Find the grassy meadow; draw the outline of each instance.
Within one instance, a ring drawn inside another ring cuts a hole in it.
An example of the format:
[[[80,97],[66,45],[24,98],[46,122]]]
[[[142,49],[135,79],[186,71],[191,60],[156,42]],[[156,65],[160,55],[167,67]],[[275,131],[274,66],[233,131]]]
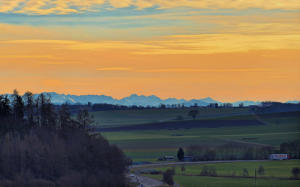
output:
[[[179,109],[145,109],[117,110],[103,111],[91,112],[97,125],[103,127],[114,127],[126,125],[131,125],[153,123],[159,123],[169,121],[176,121],[177,117],[180,116],[182,117],[182,120],[191,120],[191,117],[188,116],[188,112],[192,109],[184,108]],[[196,118],[197,120],[204,119],[212,119],[232,116],[245,115],[250,115],[251,113],[248,108],[224,108],[220,109],[212,108],[199,108],[199,113]]]
[[[253,115],[246,115],[242,116],[232,116],[222,117],[222,119],[239,119],[243,118],[250,119],[257,118],[264,123],[264,125],[252,126],[234,126],[214,128],[181,128],[177,129],[145,130],[129,131],[101,132],[110,142],[117,145],[123,149],[127,155],[135,161],[156,161],[159,156],[168,155],[176,155],[177,147],[186,147],[190,145],[199,145],[203,144],[207,145],[212,144],[212,145],[221,144],[228,142],[240,142],[244,143],[269,145],[277,147],[283,142],[291,141],[299,139],[300,133],[299,117],[294,115],[281,117],[273,117],[263,118]],[[211,119],[212,120],[216,120],[219,118]]]
[[[213,177],[209,177],[189,176],[175,176],[174,179],[181,187],[283,187],[281,186],[290,187],[297,187],[300,185],[300,181],[298,180],[289,180],[269,179],[257,179],[256,183],[255,184],[254,179],[244,178],[235,178]]]
[[[157,162],[158,158],[165,155],[171,155],[175,156],[179,147],[185,148],[191,145],[221,145],[225,143],[240,143],[272,146],[278,149],[281,143],[300,139],[300,119],[299,112],[284,113],[273,115],[256,115],[247,108],[224,108],[220,109],[206,108],[200,108],[199,114],[195,120],[191,120],[187,113],[192,109],[157,109],[135,110],[105,111],[97,112],[93,113],[96,121],[100,127],[104,129],[113,127],[119,130],[105,131],[100,132],[112,143],[119,146],[134,162],[143,161]],[[290,170],[294,167],[300,167],[300,160],[289,160],[287,161],[261,161],[200,164],[185,165],[185,171],[181,172],[181,166],[173,166],[155,167],[154,170],[164,171],[169,168],[175,167],[176,173],[173,180],[182,187],[213,187],[217,186],[228,187],[251,187],[255,186],[262,187],[281,187],[279,186],[295,187],[300,185],[300,181],[291,179],[292,174]],[[213,121],[217,124],[225,121],[229,121],[236,124],[234,125],[211,127],[207,126],[195,127],[191,127],[186,125],[192,121],[194,123],[204,123]],[[216,168],[217,177],[205,176],[199,176],[204,166]],[[265,170],[265,175],[257,177],[256,184],[253,177],[255,171],[261,164]],[[243,123],[246,121],[257,121],[262,124],[257,125],[248,125]],[[162,181],[162,174],[158,175],[145,175]],[[242,177],[244,168],[248,171],[250,177]],[[139,128],[141,129],[130,128],[134,126],[147,126],[147,129]],[[171,124],[178,125],[174,128],[170,128]],[[178,123],[178,115],[182,117]],[[162,126],[170,125],[166,128]],[[153,125],[153,129],[149,128]]]
[[[292,175],[291,170],[294,167],[300,166],[300,160],[288,160],[286,161],[263,161],[243,162],[221,163],[211,164],[207,164],[185,165],[185,171],[181,171],[181,165],[166,167],[156,167],[155,169],[160,171],[164,171],[168,168],[174,168],[175,172],[174,181],[183,187],[214,186],[269,186],[279,186],[284,185],[290,187],[296,186],[300,185],[300,181],[291,179]],[[213,167],[216,169],[217,175],[216,177],[203,176],[199,176],[204,166]],[[255,168],[258,169],[260,165],[264,167],[265,171],[264,175],[257,175],[256,184],[254,178]],[[244,167],[248,170],[249,174],[249,178],[241,178]],[[161,175],[146,175],[159,180],[163,180]]]

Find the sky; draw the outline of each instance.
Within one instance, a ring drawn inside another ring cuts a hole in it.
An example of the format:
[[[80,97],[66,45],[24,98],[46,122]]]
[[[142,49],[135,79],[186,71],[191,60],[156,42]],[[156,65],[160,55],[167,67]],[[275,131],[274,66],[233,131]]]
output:
[[[48,91],[69,94],[102,94],[120,98],[133,94],[156,95],[162,98],[174,97],[187,99],[209,97],[222,101],[252,100],[261,101],[271,100],[277,101],[300,100],[300,0],[294,0],[167,0],[0,0],[0,93],[10,93],[16,88],[22,93],[28,90],[37,93]]]

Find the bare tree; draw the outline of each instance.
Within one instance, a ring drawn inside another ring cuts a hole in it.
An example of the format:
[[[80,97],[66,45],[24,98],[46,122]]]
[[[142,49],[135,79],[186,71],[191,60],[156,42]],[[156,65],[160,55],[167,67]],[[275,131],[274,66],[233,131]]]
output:
[[[60,128],[64,129],[69,126],[71,126],[72,121],[70,112],[69,111],[68,106],[67,104],[63,104],[61,107],[58,116],[59,114],[59,122]]]
[[[93,116],[89,114],[88,110],[84,109],[82,110],[80,110],[77,116],[77,119],[80,125],[83,129],[85,129],[94,122],[93,117]]]
[[[34,103],[33,94],[29,91],[24,94],[25,102],[25,106],[26,104],[25,109],[26,109],[25,112],[26,114],[29,127],[33,127],[35,126],[34,115],[34,105],[35,107]]]

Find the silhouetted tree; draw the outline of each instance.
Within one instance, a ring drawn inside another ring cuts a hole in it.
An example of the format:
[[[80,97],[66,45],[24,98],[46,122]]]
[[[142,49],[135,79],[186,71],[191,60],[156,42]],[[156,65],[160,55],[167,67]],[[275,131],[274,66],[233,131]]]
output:
[[[46,97],[43,93],[38,96],[37,103],[39,119],[39,123],[41,127],[48,128],[55,128],[56,126],[56,118],[57,116],[53,108],[53,106],[51,102],[51,98],[50,97]]]
[[[11,116],[10,100],[9,100],[7,95],[0,95],[0,120],[1,124],[0,129],[2,132],[6,132],[8,130],[12,128],[11,119],[10,120]]]
[[[94,122],[93,120],[93,116],[90,115],[88,111],[89,110],[84,109],[82,110],[80,110],[77,116],[77,119],[80,125],[83,129],[85,129]]]
[[[5,117],[9,116],[11,112],[10,105],[10,100],[9,100],[7,95],[3,96],[5,95],[0,95],[0,117]]]
[[[184,157],[184,152],[182,148],[180,146],[179,150],[178,148],[177,157],[179,161],[183,161]]]
[[[25,109],[23,100],[21,96],[19,94],[17,90],[14,90],[12,97],[13,101],[12,100],[13,110],[13,114],[15,122],[18,123],[22,122],[24,117],[24,109]]]
[[[198,110],[191,110],[190,112],[189,110],[188,116],[192,117],[193,119],[194,120],[195,120],[198,113]]]
[[[33,127],[35,126],[34,115],[34,107],[35,107],[33,95],[31,92],[26,92],[23,97],[25,98],[25,111],[27,118],[27,122],[29,126],[29,127]]]
[[[166,108],[166,105],[164,104],[160,104],[159,108],[164,109]]]
[[[62,106],[61,104],[60,110],[58,116],[59,114],[59,122],[60,128],[64,129],[71,126],[72,125],[72,121],[70,112],[69,111],[68,106],[67,104],[63,104]]]

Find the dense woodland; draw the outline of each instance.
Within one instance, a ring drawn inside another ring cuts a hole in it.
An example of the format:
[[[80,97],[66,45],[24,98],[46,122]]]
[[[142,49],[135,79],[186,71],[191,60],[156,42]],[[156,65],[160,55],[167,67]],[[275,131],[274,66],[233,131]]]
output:
[[[100,134],[92,134],[89,130],[89,126],[92,122],[92,118],[85,109],[79,111],[76,119],[73,119],[67,105],[62,105],[57,111],[49,98],[41,93],[36,99],[31,92],[27,92],[24,96],[20,96],[16,90],[10,97],[2,95],[0,97],[0,186],[89,186],[116,187],[127,186],[127,180],[125,176],[130,161],[118,147],[111,145]]]

